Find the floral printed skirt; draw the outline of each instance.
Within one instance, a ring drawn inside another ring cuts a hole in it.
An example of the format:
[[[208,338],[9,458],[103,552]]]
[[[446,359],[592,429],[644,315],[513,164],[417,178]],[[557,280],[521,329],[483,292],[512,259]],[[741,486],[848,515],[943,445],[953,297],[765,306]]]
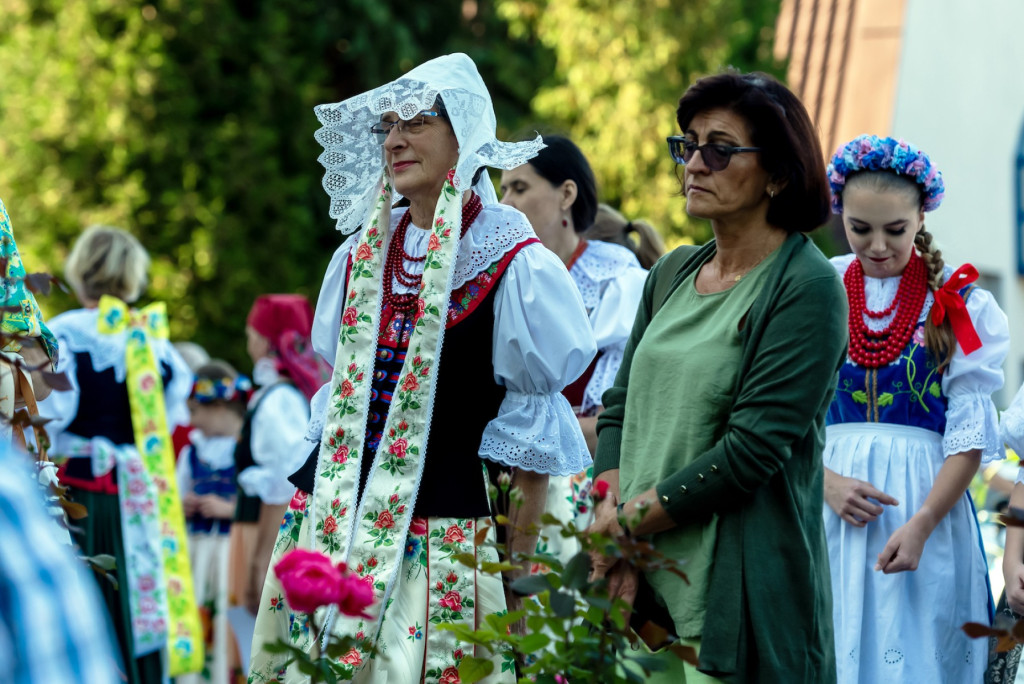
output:
[[[492,546],[473,544],[478,524],[490,525],[489,519],[431,518],[414,518],[408,535],[402,567],[385,610],[376,653],[371,656],[354,649],[340,659],[351,681],[378,684],[406,684],[411,682],[458,684],[458,665],[465,656],[490,657],[495,663],[493,673],[481,682],[492,683],[515,682],[515,672],[511,653],[489,653],[484,648],[459,642],[452,632],[436,629],[436,625],[473,619],[478,626],[488,614],[505,612],[505,600],[500,576],[480,573],[452,561],[454,554],[471,553],[495,562],[498,558]],[[275,574],[270,570],[265,584],[253,642],[249,682],[297,684],[310,681],[293,667],[284,667],[287,656],[269,653],[264,646],[280,640],[310,650],[314,643],[309,614],[291,612]],[[308,498],[299,491],[284,518],[270,568],[290,549],[310,547],[311,526],[307,513]],[[362,576],[372,575],[372,569],[361,565],[353,569]],[[493,542],[493,529],[487,537]]]

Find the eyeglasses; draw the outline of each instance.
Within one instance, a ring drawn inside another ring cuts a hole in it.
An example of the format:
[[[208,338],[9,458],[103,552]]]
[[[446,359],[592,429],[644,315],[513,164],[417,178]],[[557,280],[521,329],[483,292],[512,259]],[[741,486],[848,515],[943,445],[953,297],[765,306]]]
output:
[[[683,136],[671,136],[667,138],[670,154],[677,164],[684,165],[691,162],[695,153],[699,151],[705,165],[712,171],[721,171],[728,167],[732,156],[738,153],[762,151],[760,147],[739,147],[716,143],[706,143],[700,146],[694,141],[688,140]]]
[[[428,117],[438,117],[440,113],[432,111],[425,110],[420,112],[410,119],[406,120],[399,119],[395,121],[386,121],[382,120],[371,126],[370,130],[377,138],[382,145],[385,142],[392,129],[397,127],[398,132],[414,135],[422,132]]]

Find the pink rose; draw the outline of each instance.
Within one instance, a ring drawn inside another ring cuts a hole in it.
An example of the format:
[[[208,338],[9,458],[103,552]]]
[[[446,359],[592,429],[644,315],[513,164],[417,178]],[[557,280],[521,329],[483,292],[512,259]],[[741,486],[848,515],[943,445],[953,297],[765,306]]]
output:
[[[443,591],[443,583],[440,581],[438,581],[435,586],[438,591]]]
[[[422,536],[426,535],[428,530],[427,523],[427,519],[422,517],[414,517],[411,522],[409,533],[416,536]]]
[[[411,374],[406,375],[405,379],[402,384],[401,390],[406,391],[413,391],[419,388],[419,384],[415,376]]]
[[[447,544],[454,543],[461,543],[465,542],[465,537],[461,528],[456,525],[452,525],[447,529],[442,541]]]
[[[452,571],[450,571],[446,578],[446,582],[450,584],[454,584],[458,579],[457,575]]]
[[[348,379],[344,379],[341,385],[341,397],[348,397],[354,395],[354,386]]]
[[[352,616],[363,616],[365,608],[372,604],[374,600],[374,591],[370,582],[366,582],[356,576],[350,575],[345,580],[344,596],[337,604],[342,613]]]
[[[461,612],[462,602],[461,595],[455,589],[447,592],[443,598],[439,602],[440,606],[449,608],[454,612]]]
[[[333,533],[337,531],[337,524],[336,520],[333,515],[329,515],[324,521],[323,528],[323,532],[328,535]]]
[[[298,612],[311,613],[321,606],[336,603],[343,598],[343,575],[327,556],[321,553],[303,549],[294,549],[283,556],[273,569],[280,582],[289,605]]]
[[[450,182],[454,182],[455,174],[455,169],[451,169],[448,173],[446,177],[446,179]]]
[[[603,500],[607,495],[609,484],[607,481],[601,480],[594,483],[592,493],[593,498],[597,500]]]
[[[404,431],[408,429],[408,424],[405,420],[401,420],[398,426],[398,429]]]
[[[443,217],[438,217],[435,222],[435,227],[440,227],[444,225],[444,221]]]
[[[457,667],[450,666],[444,670],[439,680],[440,684],[460,684],[461,680],[458,671]]]
[[[345,445],[341,445],[335,452],[332,457],[332,461],[343,464],[347,462],[347,459],[349,451],[349,447]]]
[[[374,527],[380,529],[390,529],[394,527],[394,520],[390,511],[383,511],[378,515],[378,520],[374,523]]]
[[[342,323],[347,326],[352,327],[356,326],[358,322],[357,308],[349,306],[344,312],[342,318]]]
[[[403,459],[405,458],[408,445],[406,438],[398,438],[389,448],[389,452],[398,458]]]
[[[376,567],[378,564],[377,558],[372,556],[367,560],[366,565],[367,567],[372,568]]]
[[[146,491],[146,487],[143,481],[136,479],[130,481],[128,489],[130,493],[137,496],[144,494]]]
[[[297,488],[288,506],[292,510],[304,510],[308,495],[309,494]]]
[[[155,382],[154,378],[151,374],[147,374],[140,379],[140,387],[142,390],[147,392],[153,389]]]
[[[152,591],[155,587],[155,581],[152,576],[148,575],[144,575],[139,578],[139,585],[138,587],[140,591],[147,592]]]
[[[354,666],[362,663],[361,657],[357,649],[353,648],[345,655],[340,659],[340,662]]]
[[[440,250],[441,245],[437,235],[432,233],[430,236],[428,243],[428,251],[435,251]]]
[[[417,367],[422,364],[422,360],[421,356],[418,355],[414,357],[413,362],[412,362],[414,367]]]
[[[372,259],[373,255],[372,249],[370,248],[368,244],[364,243],[360,244],[357,250],[355,260],[360,261],[364,261]]]
[[[459,661],[463,659],[464,658],[464,654],[462,650],[463,649],[456,649],[453,653],[453,659],[457,661]]]

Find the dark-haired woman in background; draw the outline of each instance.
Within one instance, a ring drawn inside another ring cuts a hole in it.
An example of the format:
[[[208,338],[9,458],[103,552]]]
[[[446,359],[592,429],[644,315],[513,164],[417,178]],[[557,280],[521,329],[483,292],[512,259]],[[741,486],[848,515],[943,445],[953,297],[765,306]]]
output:
[[[632,251],[643,268],[650,269],[665,252],[665,246],[660,236],[650,224],[643,220],[629,220],[618,211],[606,204],[600,203],[593,224],[582,236],[588,240],[598,240],[623,246]]]
[[[689,215],[710,220],[715,239],[701,247],[679,247],[652,268],[615,385],[605,393],[594,479],[609,482],[609,495],[597,507],[593,531],[649,537],[661,552],[684,562],[689,583],[667,571],[641,572],[624,561],[594,557],[596,575],[608,574],[612,594],[632,602],[639,625],[653,620],[699,651],[698,669],[664,653],[669,668],[648,681],[835,682],[835,667],[828,562],[823,524],[817,510],[822,503],[824,419],[846,351],[846,298],[833,268],[805,234],[826,220],[829,200],[822,155],[814,127],[799,99],[769,75],[729,73],[699,79],[681,98],[676,117],[682,134],[668,138],[672,158],[684,167],[682,182]]]
[[[646,274],[630,249],[608,242],[587,240],[582,236],[594,223],[598,210],[596,181],[590,165],[580,149],[570,140],[562,136],[546,135],[543,140],[546,147],[527,163],[503,173],[501,180],[502,202],[525,213],[542,243],[563,261],[581,294],[594,332],[598,353],[588,370],[564,391],[577,416],[591,452],[596,448],[596,419],[602,408],[601,395],[613,384],[640,299]],[[591,480],[589,469],[573,477],[550,477],[547,511],[566,523],[572,517],[581,530],[592,520],[589,492]],[[566,561],[579,550],[577,545],[561,538],[553,528],[549,528],[538,550],[555,554]]]

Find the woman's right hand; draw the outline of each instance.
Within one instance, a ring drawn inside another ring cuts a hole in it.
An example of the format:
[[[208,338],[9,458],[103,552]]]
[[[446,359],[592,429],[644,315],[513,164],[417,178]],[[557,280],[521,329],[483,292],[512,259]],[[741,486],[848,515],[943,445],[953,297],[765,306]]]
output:
[[[829,507],[843,520],[856,527],[864,527],[867,523],[875,520],[885,510],[880,504],[895,506],[899,504],[895,498],[876,488],[870,482],[844,477],[825,467],[824,488],[824,498]]]

